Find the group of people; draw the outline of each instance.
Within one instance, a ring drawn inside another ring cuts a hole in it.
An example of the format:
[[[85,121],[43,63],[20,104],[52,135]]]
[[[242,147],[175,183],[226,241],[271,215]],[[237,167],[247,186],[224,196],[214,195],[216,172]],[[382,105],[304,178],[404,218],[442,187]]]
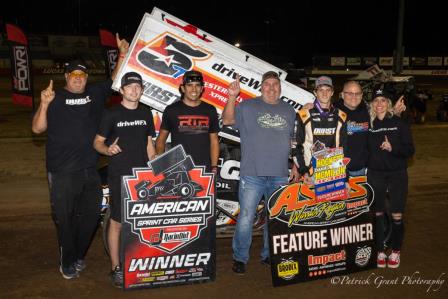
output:
[[[61,275],[67,279],[77,278],[86,267],[85,257],[98,223],[101,194],[100,181],[96,168],[98,153],[109,157],[108,180],[110,192],[111,221],[108,234],[111,264],[111,278],[114,286],[122,287],[123,271],[120,264],[121,198],[121,175],[130,175],[133,167],[145,167],[148,161],[165,152],[167,138],[171,134],[172,146],[181,144],[197,165],[205,165],[207,170],[216,174],[219,155],[218,132],[220,128],[216,108],[200,100],[204,89],[204,80],[201,72],[189,71],[184,74],[180,88],[181,100],[167,107],[164,112],[160,132],[154,144],[155,131],[151,110],[139,103],[144,88],[142,78],[138,73],[128,72],[122,76],[120,90],[123,99],[119,105],[104,110],[106,100],[111,93],[111,84],[129,48],[129,43],[116,36],[120,54],[117,66],[110,79],[101,83],[87,84],[88,68],[78,60],[67,64],[65,70],[65,88],[54,91],[52,81],[41,94],[41,101],[33,120],[32,129],[35,134],[47,131],[46,158],[52,213],[57,229]],[[281,100],[281,82],[277,72],[270,71],[262,75],[261,96],[235,105],[240,89],[239,77],[228,86],[228,100],[222,114],[223,125],[233,125],[241,134],[241,162],[239,191],[240,211],[232,244],[234,261],[232,271],[244,275],[249,258],[255,210],[262,197],[268,198],[279,187],[303,177],[306,184],[313,184],[310,171],[311,147],[317,139],[329,147],[344,147],[346,155],[352,159],[347,169],[351,176],[368,174],[368,179],[375,191],[377,223],[378,267],[398,267],[404,231],[402,218],[407,194],[406,160],[414,151],[409,126],[393,114],[390,96],[381,91],[375,94],[369,108],[362,100],[362,89],[356,81],[349,81],[344,85],[341,102],[331,103],[334,90],[331,78],[324,76],[317,79],[314,92],[316,100],[299,111],[298,115],[291,106]],[[383,226],[386,192],[391,200],[390,208],[394,220],[392,226],[392,253],[388,259],[383,249]],[[296,120],[298,152],[291,173],[287,167]],[[267,225],[265,227],[260,262],[270,266]]]
[[[296,137],[298,148],[294,164],[289,175],[289,181],[297,181],[301,176],[306,184],[313,185],[311,169],[312,146],[318,141],[330,148],[343,146],[345,156],[351,158],[347,170],[349,176],[366,176],[375,193],[376,233],[377,267],[397,268],[400,264],[400,252],[404,235],[403,215],[406,203],[408,186],[407,167],[407,159],[413,155],[415,151],[409,125],[398,117],[406,108],[401,97],[392,107],[392,96],[381,89],[376,91],[369,105],[363,101],[363,93],[360,84],[355,81],[348,81],[344,84],[341,99],[333,104],[334,87],[331,77],[321,76],[315,80],[314,94],[316,98],[314,103],[307,104],[298,111]],[[294,131],[294,122],[296,118],[294,110],[280,99],[281,83],[276,72],[267,72],[262,76],[261,96],[241,103],[235,108],[236,99],[240,90],[238,79],[230,84],[228,90],[229,98],[222,115],[224,125],[232,125],[239,130],[241,139],[241,163],[239,192],[240,212],[233,240],[233,271],[238,274],[245,274],[252,238],[252,223],[256,207],[263,195],[268,199],[276,188],[288,182],[288,171],[287,164],[290,147],[290,139]],[[386,211],[392,214],[391,254],[387,257],[384,245],[385,236],[384,219]],[[263,248],[261,252],[261,263],[269,265],[269,244],[265,225]],[[387,196],[390,203],[386,204]]]
[[[204,87],[204,82],[201,72],[189,71],[184,74],[180,89],[182,100],[171,105],[165,110],[158,138],[154,144],[155,130],[151,111],[148,107],[138,104],[143,92],[143,81],[141,75],[135,72],[125,73],[122,77],[119,91],[122,97],[121,104],[104,110],[106,100],[112,94],[111,85],[129,48],[129,43],[116,35],[117,43],[120,53],[117,65],[109,80],[94,84],[87,84],[88,74],[87,68],[81,61],[72,61],[65,66],[65,85],[63,89],[54,91],[52,79],[47,88],[41,92],[41,101],[33,120],[32,131],[37,134],[47,131],[46,157],[52,214],[57,230],[60,261],[59,271],[65,279],[77,278],[86,267],[85,256],[98,224],[100,203],[102,196],[100,179],[96,169],[98,157],[98,153],[108,157],[108,182],[110,193],[110,208],[111,214],[108,235],[108,242],[111,264],[111,278],[114,286],[123,287],[123,271],[120,264],[120,237],[122,217],[121,204],[121,176],[132,174],[132,167],[147,167],[147,162],[165,151],[165,144],[169,135],[173,146],[181,144],[197,165],[205,165],[207,171],[216,173],[219,154],[218,132],[219,128],[218,115],[214,107],[200,100]]]

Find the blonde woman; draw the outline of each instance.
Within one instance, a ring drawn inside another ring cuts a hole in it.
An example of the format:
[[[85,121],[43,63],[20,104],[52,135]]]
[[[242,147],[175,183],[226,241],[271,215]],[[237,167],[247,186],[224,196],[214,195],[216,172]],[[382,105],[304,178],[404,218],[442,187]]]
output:
[[[397,268],[400,264],[400,255],[404,234],[403,215],[406,203],[408,188],[407,159],[413,155],[415,151],[409,126],[408,124],[398,117],[394,115],[391,98],[392,96],[383,90],[377,90],[374,94],[372,102],[370,104],[370,126],[368,140],[369,157],[368,164],[368,181],[374,190],[375,194],[376,228],[376,241],[378,254],[377,265],[380,268]],[[383,247],[384,235],[384,215],[386,211],[390,212],[392,216],[392,226],[391,243],[392,251],[388,257]],[[386,206],[386,190],[389,194],[389,204]]]

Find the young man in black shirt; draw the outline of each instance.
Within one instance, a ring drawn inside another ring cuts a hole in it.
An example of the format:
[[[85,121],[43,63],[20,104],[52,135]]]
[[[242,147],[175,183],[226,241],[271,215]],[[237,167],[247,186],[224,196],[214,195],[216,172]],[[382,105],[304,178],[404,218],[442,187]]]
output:
[[[111,85],[116,73],[112,73],[112,80],[94,84],[87,84],[88,77],[87,68],[84,64],[78,61],[73,61],[66,65],[65,72],[66,85],[63,89],[54,91],[52,79],[47,88],[41,92],[41,102],[33,118],[32,131],[37,134],[47,131],[46,162],[50,192],[50,199],[53,217],[57,228],[60,257],[60,272],[65,279],[77,278],[79,274],[85,267],[84,259],[98,223],[100,208],[101,192],[100,179],[96,169],[98,155],[92,147],[92,143],[97,131],[104,105],[111,92]],[[129,47],[126,40],[120,40],[117,33],[117,43],[120,53],[116,70],[118,70]]]
[[[204,87],[203,75],[197,71],[187,71],[184,76],[182,85],[179,87],[182,95],[182,100],[168,106],[163,113],[163,117],[159,135],[156,141],[156,149],[158,154],[164,153],[166,141],[171,132],[171,142],[173,147],[179,144],[182,144],[187,154],[191,155],[196,165],[205,165],[207,171],[212,171],[216,174],[219,155],[219,148],[218,133],[219,129],[218,116],[215,107],[200,100]]]
[[[104,112],[99,129],[94,141],[94,148],[100,153],[109,156],[108,177],[108,184],[110,189],[111,201],[110,205],[111,215],[111,219],[108,234],[108,243],[110,251],[111,263],[111,273],[113,285],[117,287],[121,287],[123,282],[123,273],[120,265],[119,254],[119,245],[121,226],[121,175],[132,175],[132,168],[137,167],[146,167],[148,160],[154,158],[155,154],[155,150],[152,139],[155,134],[151,110],[143,105],[139,105],[139,101],[143,91],[143,82],[141,77],[138,73],[132,72],[128,72],[122,77],[120,91],[123,97],[121,104],[113,107]]]

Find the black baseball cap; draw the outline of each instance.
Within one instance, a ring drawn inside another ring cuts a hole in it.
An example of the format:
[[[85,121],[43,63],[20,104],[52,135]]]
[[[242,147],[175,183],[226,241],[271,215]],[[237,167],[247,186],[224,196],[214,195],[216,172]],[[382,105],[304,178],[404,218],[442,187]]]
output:
[[[204,83],[203,77],[201,72],[193,70],[194,71],[188,71],[184,74],[183,78],[183,82],[182,84],[184,85],[188,83],[194,82],[198,82],[201,83],[202,86]]]
[[[378,97],[382,97],[386,98],[390,100],[393,100],[394,96],[388,91],[386,89],[380,88],[382,89],[378,89],[373,92],[372,99],[373,100]]]
[[[79,70],[85,73],[87,73],[87,69],[86,65],[79,60],[74,60],[67,63],[65,63],[65,73],[70,73],[76,70]]]
[[[138,83],[139,85],[143,87],[143,81],[141,75],[135,72],[127,72],[129,73],[125,73],[121,79],[121,88],[122,88],[127,85],[134,83]]]

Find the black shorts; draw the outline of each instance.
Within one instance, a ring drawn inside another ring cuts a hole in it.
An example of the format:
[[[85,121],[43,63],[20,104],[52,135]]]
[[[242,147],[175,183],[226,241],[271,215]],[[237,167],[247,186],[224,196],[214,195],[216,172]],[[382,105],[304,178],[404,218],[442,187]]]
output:
[[[110,207],[109,205],[110,213],[110,217],[115,221],[121,223],[122,216],[121,201],[121,176],[111,176],[109,175],[108,179],[108,183],[110,195]]]
[[[402,213],[404,212],[407,199],[408,187],[408,175],[406,169],[402,170],[388,172],[378,171],[368,169],[367,175],[368,179],[368,182],[374,191],[374,206],[376,212],[383,212],[388,211],[392,213]],[[387,193],[389,198],[388,205],[386,201]]]

